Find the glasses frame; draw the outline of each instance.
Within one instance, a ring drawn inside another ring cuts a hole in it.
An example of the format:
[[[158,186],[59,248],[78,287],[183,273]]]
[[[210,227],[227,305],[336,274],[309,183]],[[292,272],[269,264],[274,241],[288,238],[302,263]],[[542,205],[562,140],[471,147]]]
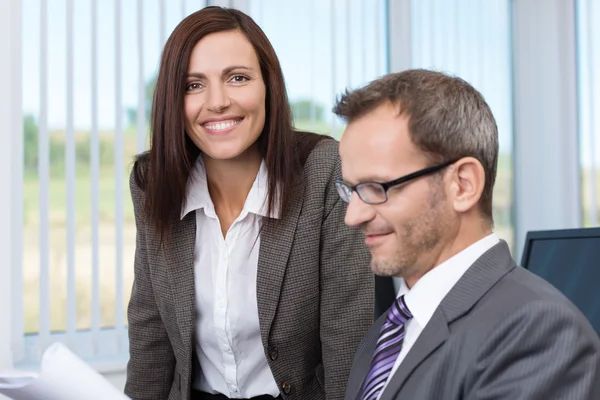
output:
[[[346,183],[341,179],[336,180],[335,184],[339,194],[343,201],[345,201],[343,196],[341,190],[348,189],[350,192],[349,202],[353,193],[357,193],[360,198],[364,203],[374,205],[382,204],[388,201],[388,192],[391,188],[414,180],[421,177],[435,173],[457,162],[458,160],[447,161],[427,167],[409,174],[393,180],[385,182],[369,181],[359,183],[355,185],[350,185]],[[368,202],[363,199],[358,189],[361,185],[378,185],[382,187],[385,198],[383,201],[377,202]]]

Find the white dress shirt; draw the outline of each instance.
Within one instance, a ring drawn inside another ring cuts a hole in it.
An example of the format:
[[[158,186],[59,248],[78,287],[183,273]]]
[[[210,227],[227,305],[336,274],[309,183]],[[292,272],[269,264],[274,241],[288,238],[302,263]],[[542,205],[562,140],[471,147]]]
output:
[[[398,292],[398,297],[404,295],[405,302],[413,317],[405,324],[405,335],[401,351],[394,365],[386,383],[378,398],[380,398],[391,378],[398,368],[444,298],[476,260],[481,257],[484,253],[499,242],[498,236],[494,232],[468,247],[459,253],[432,269],[419,279],[410,290],[402,278],[400,282],[400,288]]]
[[[181,214],[181,218],[194,210],[196,214],[196,234],[194,256],[194,267],[196,303],[196,353],[201,369],[192,380],[194,389],[209,393],[221,393],[230,398],[249,398],[267,394],[276,397],[280,392],[268,365],[261,340],[256,290],[261,221],[266,214],[267,182],[267,169],[263,161],[240,214],[223,237],[219,220],[209,193],[202,157],[199,157],[190,176],[187,189],[186,202]]]

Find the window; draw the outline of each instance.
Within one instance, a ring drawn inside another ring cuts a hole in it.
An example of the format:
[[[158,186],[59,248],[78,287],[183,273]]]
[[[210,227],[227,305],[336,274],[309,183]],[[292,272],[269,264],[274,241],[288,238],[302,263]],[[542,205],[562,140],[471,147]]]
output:
[[[600,3],[590,0],[578,0],[576,4],[577,26],[579,91],[579,151],[581,186],[582,212],[582,221],[584,227],[600,226],[600,220],[600,72],[600,7]]]
[[[346,88],[356,88],[387,72],[386,1],[380,0],[249,0],[249,12],[269,37],[281,62],[297,128],[330,134],[338,139],[343,130],[341,123],[331,112],[336,97]]]
[[[22,0],[24,149],[23,230],[23,315],[21,327],[25,336],[24,345],[17,353],[17,365],[36,364],[40,354],[52,341],[63,340],[82,357],[96,361],[119,361],[127,358],[126,308],[133,279],[133,261],[135,246],[135,227],[128,185],[129,173],[134,155],[146,149],[149,106],[160,53],[166,36],[183,17],[203,6],[204,2],[186,0],[179,2],[118,0],[112,1]]]
[[[135,247],[135,226],[128,182],[133,156],[147,148],[148,119],[151,99],[161,50],[167,36],[183,17],[205,6],[205,1],[63,0],[22,0],[24,151],[23,214],[23,285],[16,301],[22,302],[23,315],[16,327],[24,334],[23,344],[15,353],[17,367],[37,364],[42,351],[53,341],[61,340],[87,361],[95,363],[126,361],[128,354],[126,310],[133,278],[133,262]],[[387,72],[385,0],[299,0],[295,1],[251,0],[246,11],[263,27],[273,44],[282,64],[297,127],[339,136],[343,128],[330,111],[336,96],[347,86],[354,87]]]
[[[483,94],[495,117],[499,131],[499,155],[498,170],[494,194],[494,213],[495,229],[499,236],[511,245],[514,241],[513,229],[512,108],[511,43],[510,0],[470,1],[424,0],[412,0],[410,4],[411,8],[411,63],[413,68],[425,68],[437,70],[455,75],[467,81]]]

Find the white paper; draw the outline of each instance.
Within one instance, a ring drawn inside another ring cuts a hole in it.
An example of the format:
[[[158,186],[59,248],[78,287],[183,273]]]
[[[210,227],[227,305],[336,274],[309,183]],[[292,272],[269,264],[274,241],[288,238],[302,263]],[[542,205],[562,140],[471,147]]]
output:
[[[15,371],[0,373],[0,393],[14,400],[124,400],[130,399],[119,391],[97,372],[76,356],[67,348],[59,343],[55,343],[46,350],[42,358],[40,373],[22,372]]]

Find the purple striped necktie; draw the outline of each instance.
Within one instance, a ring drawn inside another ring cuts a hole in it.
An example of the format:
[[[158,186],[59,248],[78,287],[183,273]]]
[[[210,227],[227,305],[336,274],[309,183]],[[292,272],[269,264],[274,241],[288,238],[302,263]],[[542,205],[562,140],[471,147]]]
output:
[[[367,375],[363,388],[362,400],[376,400],[383,389],[397,359],[401,351],[405,332],[405,324],[412,316],[404,300],[404,296],[397,298],[388,312],[386,320],[381,330],[370,369]]]

